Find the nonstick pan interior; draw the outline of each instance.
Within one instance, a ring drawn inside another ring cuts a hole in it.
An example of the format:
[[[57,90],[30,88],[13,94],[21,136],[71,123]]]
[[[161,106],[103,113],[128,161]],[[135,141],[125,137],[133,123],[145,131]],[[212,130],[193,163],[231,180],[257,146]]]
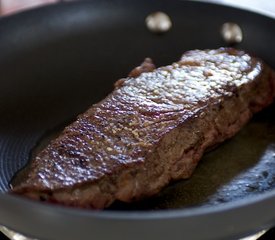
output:
[[[274,27],[275,20],[257,14],[216,5],[196,2],[168,1],[84,1],[57,5],[30,11],[1,19],[0,24],[0,74],[1,78],[0,99],[0,191],[4,193],[1,197],[8,197],[5,193],[14,174],[26,164],[32,154],[68,123],[74,120],[77,115],[102,98],[111,91],[116,80],[123,77],[146,57],[151,57],[158,66],[168,64],[179,59],[181,54],[186,50],[195,49],[217,48],[225,45],[220,35],[220,28],[224,22],[237,22],[244,32],[244,41],[236,46],[260,57],[275,68]],[[238,206],[239,200],[258,197],[266,193],[270,194],[275,189],[275,106],[273,105],[256,115],[250,123],[236,136],[213,151],[205,155],[191,179],[172,183],[158,195],[150,199],[131,204],[115,203],[108,211],[116,215],[118,211],[125,211],[171,209],[183,210],[192,207],[198,209],[222,206],[232,202]],[[160,10],[165,12],[172,18],[173,26],[169,32],[159,35],[151,33],[146,27],[144,21],[148,14]],[[4,225],[5,220],[1,219]]]

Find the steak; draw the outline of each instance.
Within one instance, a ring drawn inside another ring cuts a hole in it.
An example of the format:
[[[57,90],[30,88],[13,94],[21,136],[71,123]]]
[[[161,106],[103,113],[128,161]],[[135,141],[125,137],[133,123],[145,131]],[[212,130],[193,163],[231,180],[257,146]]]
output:
[[[83,114],[79,115],[76,121],[65,128],[62,133],[32,159],[20,182],[12,188],[11,193],[23,195],[32,199],[86,208],[99,209],[107,207],[116,200],[127,202],[138,200],[156,194],[171,181],[189,178],[196,167],[204,152],[236,134],[248,121],[254,114],[270,104],[273,100],[275,93],[275,74],[269,67],[260,60],[242,51],[229,48],[221,48],[216,50],[195,50],[187,52],[182,56],[181,60],[168,66],[155,69],[154,65],[149,58],[139,67],[133,70],[127,78],[117,81],[114,91],[99,103],[95,104]]]

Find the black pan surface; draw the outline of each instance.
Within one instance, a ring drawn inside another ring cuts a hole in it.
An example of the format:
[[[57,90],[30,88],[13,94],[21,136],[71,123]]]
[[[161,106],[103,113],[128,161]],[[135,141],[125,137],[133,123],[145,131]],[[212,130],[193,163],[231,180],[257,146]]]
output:
[[[116,80],[127,75],[129,71],[146,57],[151,57],[159,67],[178,60],[184,51],[192,49],[218,48],[225,45],[220,35],[220,28],[224,22],[237,22],[244,32],[244,41],[236,46],[256,55],[275,68],[275,20],[265,16],[246,11],[213,4],[177,0],[111,1],[94,0],[59,4],[36,9],[0,19],[0,192],[0,223],[21,233],[41,239],[57,240],[64,239],[123,239],[233,239],[275,224],[275,113],[273,105],[259,114],[235,137],[205,156],[191,179],[174,183],[163,190],[159,195],[147,200],[131,204],[116,203],[108,209],[101,212],[60,207],[35,202],[8,195],[9,184],[14,174],[26,164],[31,155],[68,123],[74,120],[76,116],[110,92]],[[173,26],[169,32],[159,35],[151,33],[146,27],[144,21],[147,15],[156,11],[164,11],[172,18]]]

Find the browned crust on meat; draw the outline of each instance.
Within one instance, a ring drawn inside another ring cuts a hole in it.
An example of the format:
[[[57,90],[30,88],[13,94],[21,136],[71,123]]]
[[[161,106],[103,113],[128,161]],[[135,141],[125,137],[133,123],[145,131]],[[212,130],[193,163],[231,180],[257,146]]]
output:
[[[172,180],[181,179],[190,177],[203,154],[206,150],[233,136],[254,114],[271,103],[274,97],[275,89],[275,76],[273,71],[259,60],[250,56],[242,51],[221,48],[217,50],[193,51],[185,53],[180,61],[171,65],[154,70],[153,64],[148,59],[142,71],[148,73],[133,72],[132,76],[116,84],[116,90],[99,103],[94,105],[86,112],[78,117],[77,121],[67,127],[60,136],[34,158],[22,182],[13,189],[14,193],[21,194],[34,199],[40,199],[72,206],[87,207],[98,209],[109,206],[116,199],[127,202],[154,195]]]

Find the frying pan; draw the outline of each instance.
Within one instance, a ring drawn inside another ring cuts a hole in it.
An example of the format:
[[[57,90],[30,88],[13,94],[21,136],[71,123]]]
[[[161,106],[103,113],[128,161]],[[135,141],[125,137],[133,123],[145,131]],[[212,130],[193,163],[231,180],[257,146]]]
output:
[[[116,203],[107,210],[97,211],[69,208],[36,202],[7,194],[10,182],[15,173],[27,163],[32,154],[47,143],[56,133],[93,103],[98,101],[111,91],[116,80],[127,75],[129,71],[146,57],[151,57],[159,67],[178,60],[185,50],[215,48],[226,45],[220,35],[220,28],[224,22],[236,22],[243,30],[244,40],[236,46],[264,59],[270,65],[275,67],[275,19],[243,10],[208,3],[171,0],[110,1],[94,0],[58,4],[32,10],[8,17],[4,17],[0,21],[0,164],[0,224],[31,237],[48,240],[103,239],[123,240],[152,239],[235,239],[275,224],[275,106],[271,106],[253,118],[251,122],[235,137],[213,151],[205,155],[191,179],[172,183],[158,195],[150,199],[131,204]],[[164,34],[153,34],[146,27],[144,21],[147,15],[157,11],[163,11],[169,15],[173,23],[171,30]]]

